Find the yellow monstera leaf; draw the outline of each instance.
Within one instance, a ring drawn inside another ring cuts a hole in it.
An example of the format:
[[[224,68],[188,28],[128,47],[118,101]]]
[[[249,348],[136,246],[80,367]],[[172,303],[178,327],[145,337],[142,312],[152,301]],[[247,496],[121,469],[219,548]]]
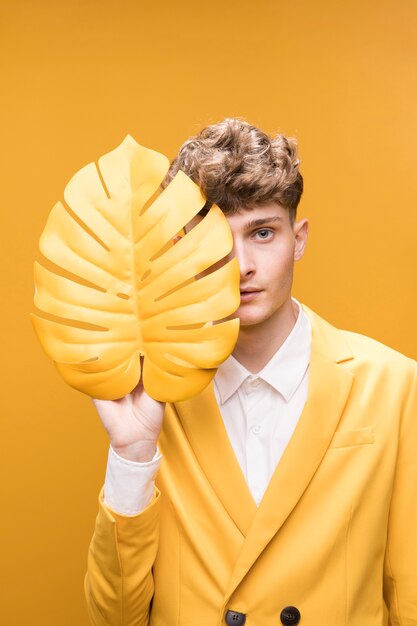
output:
[[[198,393],[210,382],[218,366],[232,351],[237,338],[239,321],[235,319],[211,323],[231,315],[239,306],[239,269],[235,258],[211,273],[208,269],[232,250],[232,236],[225,217],[217,207],[213,207],[203,219],[173,246],[172,240],[200,210],[206,201],[198,188],[181,170],[156,199],[152,200],[168,168],[168,160],[162,155],[141,146],[128,136],[118,148],[77,172],[64,191],[65,204],[58,201],[51,212],[40,240],[40,252],[54,264],[51,269],[35,262],[35,306],[48,315],[32,317],[35,330],[44,349],[68,384],[96,398],[115,399],[124,396],[137,385],[141,374],[140,356],[144,356],[143,384],[147,392],[158,401],[179,401]]]

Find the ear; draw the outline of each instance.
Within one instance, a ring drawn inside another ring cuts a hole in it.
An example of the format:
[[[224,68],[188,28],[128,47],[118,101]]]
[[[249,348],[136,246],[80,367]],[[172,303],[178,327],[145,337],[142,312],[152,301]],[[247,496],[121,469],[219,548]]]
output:
[[[294,224],[293,230],[295,239],[294,254],[294,261],[298,261],[303,257],[307,241],[308,234],[309,228],[309,223],[307,219],[302,219]]]

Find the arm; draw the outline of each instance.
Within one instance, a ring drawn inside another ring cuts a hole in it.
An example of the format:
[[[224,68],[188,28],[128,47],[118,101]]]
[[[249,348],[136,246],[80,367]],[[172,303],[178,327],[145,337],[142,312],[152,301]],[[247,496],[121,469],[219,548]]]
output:
[[[90,547],[85,587],[90,619],[95,626],[144,626],[148,624],[150,604],[153,596],[153,584],[152,569],[158,545],[158,527],[159,493],[155,491],[152,500],[142,512],[132,516],[118,514],[104,505],[101,493],[95,531]],[[114,401],[94,401],[104,426],[108,432],[111,445],[116,454],[129,462],[140,463],[149,463],[154,457],[157,439],[162,426],[164,404],[152,400],[139,385],[133,392],[124,398]]]
[[[149,621],[149,612],[154,590],[152,571],[158,544],[158,525],[159,495],[157,491],[151,504],[139,515],[132,517],[121,516],[110,511],[100,501],[94,536],[90,545],[88,560],[88,571],[85,582],[85,589],[90,620],[94,626],[147,626]]]
[[[391,503],[385,560],[384,583],[384,595],[389,613],[389,626],[417,626],[417,443],[417,384],[415,371],[410,393],[406,399],[402,420],[399,442],[396,472]]]

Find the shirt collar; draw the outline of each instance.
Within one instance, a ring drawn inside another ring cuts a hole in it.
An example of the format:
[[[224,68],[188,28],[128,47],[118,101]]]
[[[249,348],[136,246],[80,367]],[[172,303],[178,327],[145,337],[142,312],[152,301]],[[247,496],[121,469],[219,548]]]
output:
[[[311,328],[309,320],[299,303],[293,299],[298,308],[299,313],[295,324],[285,341],[261,371],[255,376],[251,373],[231,355],[218,368],[214,380],[221,404],[225,403],[238,389],[248,377],[254,377],[261,378],[279,392],[284,398],[288,402],[300,384],[309,365],[311,350]]]

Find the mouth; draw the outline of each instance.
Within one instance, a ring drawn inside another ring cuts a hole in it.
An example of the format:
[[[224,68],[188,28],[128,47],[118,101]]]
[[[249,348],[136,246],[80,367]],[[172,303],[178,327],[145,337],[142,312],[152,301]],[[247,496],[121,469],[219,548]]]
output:
[[[249,287],[248,288],[242,289],[240,291],[241,302],[247,302],[252,300],[257,297],[261,290]]]

